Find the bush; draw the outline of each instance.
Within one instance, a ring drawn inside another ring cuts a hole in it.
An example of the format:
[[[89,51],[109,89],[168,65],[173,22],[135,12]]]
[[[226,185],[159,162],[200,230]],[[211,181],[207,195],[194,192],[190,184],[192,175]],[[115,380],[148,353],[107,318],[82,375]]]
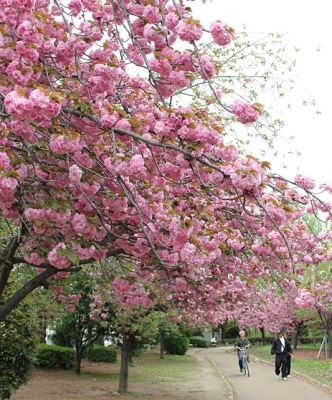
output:
[[[189,340],[186,336],[173,334],[167,334],[165,338],[165,349],[169,354],[184,355],[189,348]]]
[[[18,388],[29,380],[36,358],[38,342],[38,333],[35,315],[31,305],[28,301],[23,301],[8,315],[4,321],[0,323],[0,400],[9,399]],[[9,295],[9,290],[7,289],[4,294]]]
[[[193,336],[188,340],[190,340],[190,344],[197,347],[206,348],[210,347],[210,340],[203,338],[205,337],[197,336]]]
[[[106,347],[98,345],[94,345],[96,346],[89,347],[86,351],[86,356],[89,361],[98,362],[103,362],[116,363],[117,359],[117,354],[116,350],[112,347]]]
[[[37,362],[39,367],[47,368],[62,369],[72,369],[75,364],[75,350],[72,348],[56,346],[57,345],[51,345],[41,344],[38,353],[37,358]]]

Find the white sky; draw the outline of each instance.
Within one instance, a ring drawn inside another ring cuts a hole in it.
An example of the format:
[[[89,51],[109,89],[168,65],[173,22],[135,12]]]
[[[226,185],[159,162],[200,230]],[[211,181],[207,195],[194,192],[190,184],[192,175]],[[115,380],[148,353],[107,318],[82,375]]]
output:
[[[291,49],[295,46],[299,48],[300,52],[293,56],[298,61],[295,69],[297,82],[317,101],[317,107],[321,114],[317,116],[315,107],[303,107],[300,103],[294,104],[292,111],[285,110],[280,117],[286,123],[283,132],[288,137],[292,136],[296,137],[291,142],[292,148],[302,153],[301,157],[293,156],[286,157],[288,166],[286,172],[282,167],[286,160],[280,157],[270,160],[274,170],[292,179],[297,172],[315,179],[317,183],[332,182],[332,172],[329,166],[332,160],[331,111],[332,78],[330,75],[332,71],[332,36],[330,28],[331,23],[330,0],[317,0],[313,1],[305,0],[280,0],[276,1],[256,0],[216,0],[212,3],[208,0],[204,6],[197,0],[193,3],[187,3],[194,10],[194,19],[200,19],[203,25],[209,28],[208,22],[217,19],[227,23],[236,30],[241,31],[244,23],[247,27],[247,32],[280,33],[288,33],[284,38],[285,45]],[[286,142],[284,153],[287,153]]]

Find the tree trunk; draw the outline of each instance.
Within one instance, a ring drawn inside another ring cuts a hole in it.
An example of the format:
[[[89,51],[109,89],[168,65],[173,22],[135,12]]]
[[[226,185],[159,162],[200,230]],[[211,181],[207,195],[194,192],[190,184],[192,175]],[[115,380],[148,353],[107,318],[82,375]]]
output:
[[[221,328],[222,336],[221,340],[223,344],[225,344],[226,330],[227,326],[227,322],[223,323],[225,324],[221,324]]]
[[[47,322],[48,318],[43,314],[41,315],[39,315],[39,320],[40,338],[40,343],[46,343],[47,331]]]
[[[25,297],[38,287],[44,285],[46,288],[47,283],[47,279],[59,272],[57,268],[50,266],[44,271],[30,280],[0,307],[0,322],[4,321],[7,316]]]
[[[266,343],[264,342],[266,342],[265,335],[265,331],[264,327],[261,327],[260,330],[262,337],[262,341],[263,347]]]
[[[76,374],[80,374],[81,370],[82,351],[82,347],[81,346],[77,346],[76,348],[75,363],[75,369],[74,369]]]
[[[128,377],[129,365],[130,343],[130,336],[127,332],[123,336],[123,342],[121,354],[121,361],[120,374],[119,389],[119,393],[126,393],[128,390]]]
[[[298,346],[299,338],[299,329],[296,330],[296,331],[292,333],[293,343],[292,342],[293,346],[293,349],[296,350]]]
[[[164,359],[164,355],[165,341],[165,330],[161,330],[160,335],[160,359]]]

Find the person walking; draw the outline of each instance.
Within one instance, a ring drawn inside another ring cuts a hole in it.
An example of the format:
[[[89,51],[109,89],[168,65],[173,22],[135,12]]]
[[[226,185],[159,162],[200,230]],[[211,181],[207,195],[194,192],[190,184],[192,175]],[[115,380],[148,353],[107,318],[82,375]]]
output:
[[[249,340],[245,337],[245,332],[244,330],[240,330],[239,333],[239,337],[236,341],[234,345],[235,349],[237,350],[238,360],[239,364],[240,372],[243,372],[243,357],[241,351],[238,350],[238,348],[243,348],[247,346],[250,346]],[[247,359],[248,361],[249,363],[249,354]]]
[[[291,362],[292,356],[291,354],[287,352],[286,355],[286,378],[291,378],[291,373],[290,375],[291,367]],[[285,339],[288,339],[288,336],[286,332],[284,332],[284,335],[283,335]]]
[[[275,373],[277,378],[281,377],[280,376],[280,369],[281,371],[281,375],[283,380],[287,380],[287,353],[292,357],[292,349],[289,341],[284,337],[284,332],[282,328],[277,331],[277,337],[273,341],[271,349],[271,355],[275,357]]]

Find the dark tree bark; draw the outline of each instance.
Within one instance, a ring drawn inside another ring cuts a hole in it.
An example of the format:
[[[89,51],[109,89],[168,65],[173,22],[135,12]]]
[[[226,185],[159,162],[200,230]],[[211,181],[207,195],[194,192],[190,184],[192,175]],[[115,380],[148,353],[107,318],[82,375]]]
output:
[[[126,332],[123,336],[123,342],[121,354],[121,361],[120,374],[119,389],[119,393],[126,393],[128,390],[128,381],[129,367],[130,345],[130,334]]]
[[[81,370],[81,366],[82,356],[83,351],[82,346],[76,346],[75,363],[75,367],[74,369],[76,374],[80,374]]]
[[[160,335],[160,359],[164,359],[165,340],[165,330],[161,330]]]
[[[226,330],[227,326],[227,322],[224,322],[226,323],[220,325],[221,331],[221,341],[224,345],[225,344]]]
[[[262,336],[262,344],[264,345],[266,344],[265,331],[264,327],[260,327],[262,328],[259,328]]]

